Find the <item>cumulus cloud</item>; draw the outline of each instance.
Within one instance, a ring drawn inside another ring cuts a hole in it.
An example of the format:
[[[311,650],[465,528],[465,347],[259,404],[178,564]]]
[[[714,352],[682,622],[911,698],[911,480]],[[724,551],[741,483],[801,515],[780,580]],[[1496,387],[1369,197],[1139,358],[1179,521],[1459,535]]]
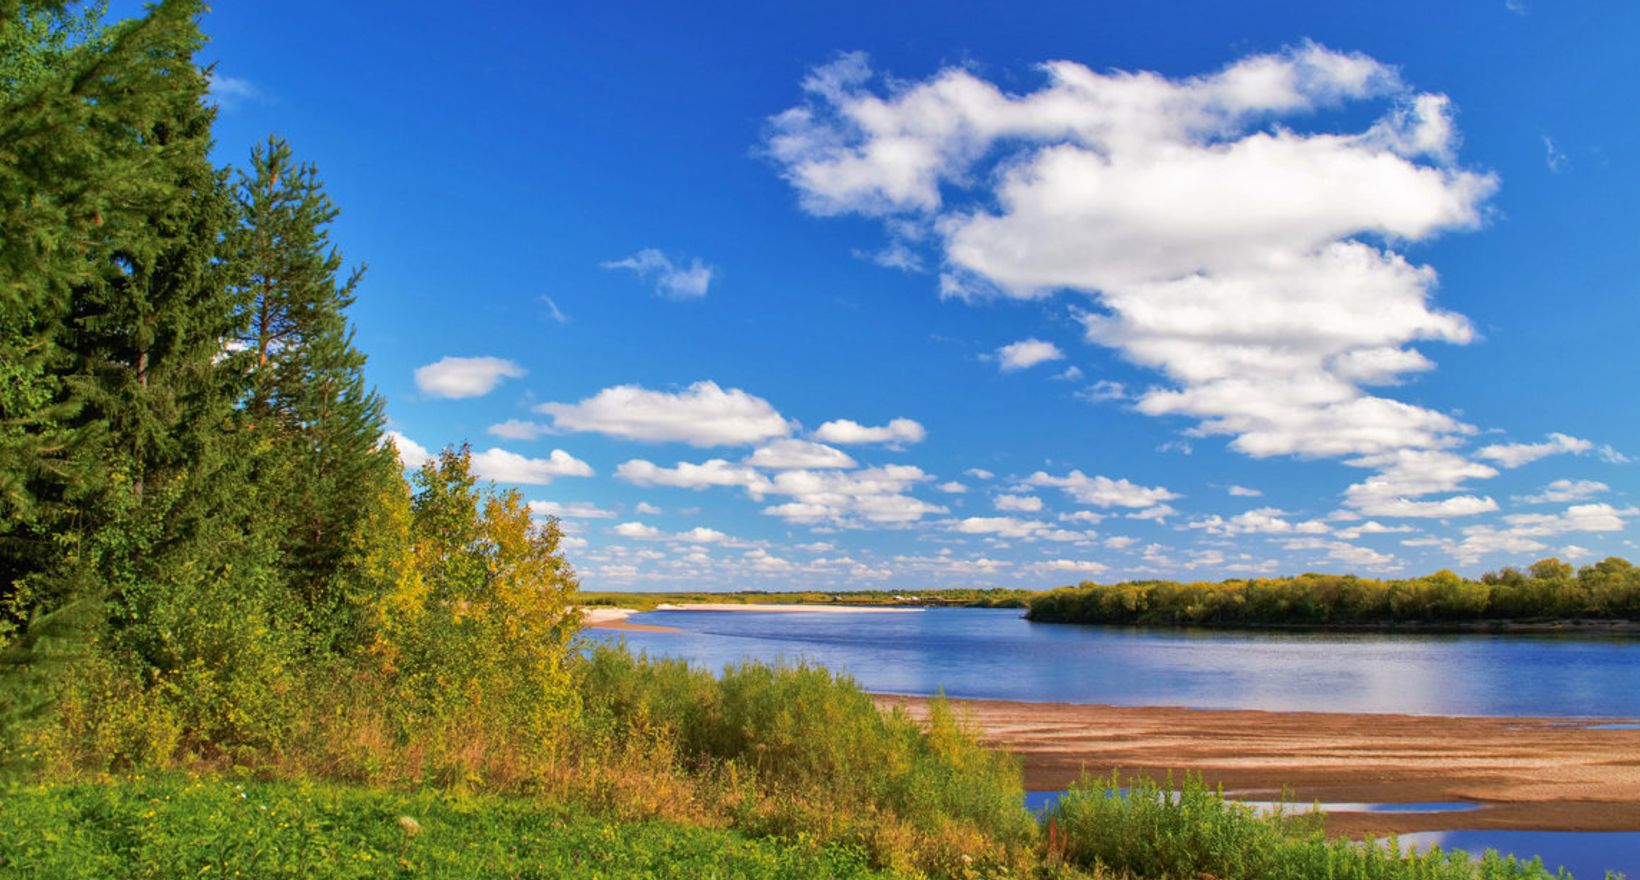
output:
[[[782,438],[755,450],[745,461],[755,467],[771,469],[823,469],[854,468],[857,463],[852,457],[838,449],[824,444],[793,438]]]
[[[1232,485],[1227,490],[1229,495],[1239,497],[1260,497],[1264,494],[1259,490],[1238,485]]]
[[[1076,396],[1091,403],[1100,403],[1109,401],[1124,400],[1130,399],[1130,395],[1123,383],[1109,380],[1098,380],[1078,392]]]
[[[1505,468],[1515,468],[1555,454],[1588,452],[1594,448],[1593,442],[1561,433],[1550,433],[1546,442],[1531,444],[1525,443],[1494,444],[1483,447],[1476,452],[1477,457],[1497,462]]]
[[[1433,367],[1417,343],[1468,343],[1475,334],[1467,318],[1432,305],[1435,270],[1409,261],[1396,247],[1480,224],[1497,180],[1456,165],[1458,134],[1446,96],[1409,89],[1394,69],[1369,57],[1306,43],[1279,53],[1248,56],[1214,73],[1174,79],[1148,72],[1099,72],[1067,60],[1043,64],[1044,86],[1014,95],[964,69],[949,68],[924,81],[877,86],[865,55],[851,54],[814,71],[803,84],[807,100],[772,119],[768,148],[808,212],[820,215],[859,214],[898,224],[914,217],[934,228],[942,260],[941,296],[1033,299],[1070,289],[1088,296],[1094,307],[1078,313],[1087,338],[1168,379],[1136,397],[1138,412],[1192,419],[1194,434],[1228,436],[1231,447],[1250,456],[1371,457],[1407,450],[1444,450],[1475,430],[1450,415],[1371,392]],[[1354,131],[1325,117],[1377,106],[1377,118]],[[1457,502],[1407,497],[1421,511]]]
[[[1061,558],[1033,563],[1030,568],[1040,572],[1072,572],[1088,574],[1098,574],[1108,571],[1108,566],[1095,561],[1065,559]]]
[[[562,449],[554,449],[546,459],[526,457],[500,448],[491,448],[471,455],[471,473],[480,479],[492,480],[498,483],[546,485],[554,478],[564,476],[588,477],[593,475],[593,469],[585,462],[577,459]]]
[[[491,425],[487,429],[487,433],[507,439],[528,441],[537,439],[551,432],[551,427],[532,421],[516,419],[509,419],[503,422]]]
[[[600,508],[588,502],[531,501],[527,504],[532,514],[539,516],[550,516],[562,519],[611,519],[616,517],[616,512]]]
[[[882,426],[866,426],[851,420],[843,419],[825,422],[813,434],[815,439],[823,442],[848,445],[857,444],[887,444],[895,446],[920,442],[926,438],[926,431],[920,423],[907,418],[897,418]]]
[[[402,433],[397,431],[387,431],[384,436],[391,440],[397,452],[400,463],[405,468],[419,468],[432,457],[427,449]]]
[[[686,266],[676,263],[659,249],[648,248],[624,259],[600,263],[603,269],[629,269],[641,278],[652,281],[658,294],[671,299],[696,299],[706,296],[715,272],[713,268],[705,264],[698,258],[692,259]]]
[[[682,462],[668,469],[643,459],[633,459],[618,465],[615,474],[617,478],[641,486],[664,486],[700,490],[712,487],[739,487],[756,499],[772,490],[772,483],[759,471],[749,466],[733,464],[723,459],[712,459],[699,463]]]
[[[490,392],[505,378],[522,378],[528,372],[515,362],[497,357],[445,357],[433,363],[417,368],[414,373],[415,382],[419,390],[428,395],[444,398],[468,398],[481,396]]]
[[[619,524],[610,529],[611,533],[624,538],[644,540],[651,540],[660,538],[662,534],[660,530],[652,526],[639,522],[633,521]]]
[[[934,487],[939,491],[949,494],[963,494],[968,491],[968,487],[960,482],[954,481],[943,482]]]
[[[967,475],[979,480],[989,480],[994,478],[995,474],[991,471],[981,468],[970,468],[963,472]]]
[[[1331,527],[1320,521],[1314,519],[1295,523],[1286,518],[1287,514],[1280,509],[1267,507],[1251,510],[1226,518],[1214,515],[1191,522],[1188,528],[1205,530],[1208,534],[1227,536],[1253,534],[1278,535],[1297,534],[1325,534],[1332,531]]]
[[[984,535],[1013,540],[1041,540],[1083,543],[1091,540],[1090,533],[1063,529],[1041,521],[1020,519],[1013,517],[1000,516],[996,517],[970,517],[950,522],[951,530],[963,534]]]
[[[1002,371],[1007,372],[1022,370],[1039,364],[1064,359],[1064,354],[1055,344],[1033,338],[1004,345],[996,351],[995,356]]]
[[[1079,470],[1074,470],[1060,478],[1038,470],[1025,482],[1032,486],[1059,488],[1078,502],[1100,507],[1152,508],[1163,502],[1177,499],[1183,496],[1162,487],[1144,487],[1125,479],[1114,480],[1104,476],[1087,476]]]
[[[1012,495],[1004,494],[996,497],[994,501],[995,508],[1000,511],[1019,512],[1037,512],[1043,510],[1043,503],[1040,497],[1025,495]]]
[[[1428,499],[1423,496],[1457,491],[1466,480],[1491,478],[1498,473],[1496,469],[1445,450],[1404,449],[1393,452],[1363,457],[1347,461],[1352,466],[1376,469],[1379,473],[1345,489],[1345,503],[1356,512],[1364,516],[1441,518],[1472,515],[1498,510],[1495,499],[1473,495],[1454,495],[1437,499]]]
[[[739,389],[722,389],[713,381],[697,381],[678,393],[652,391],[636,385],[616,385],[577,403],[547,403],[538,405],[535,410],[553,417],[553,428],[563,431],[594,432],[625,439],[655,442],[680,442],[699,447],[752,444],[791,434],[791,426],[767,401]]]
[[[791,501],[765,508],[764,513],[797,524],[827,523],[843,526],[855,526],[862,522],[893,525],[915,522],[928,515],[947,512],[945,507],[926,502],[909,494],[913,486],[932,480],[931,476],[912,465],[890,465],[851,471],[786,470],[772,475],[770,493],[789,497]]]
[[[1551,503],[1562,503],[1587,499],[1610,490],[1610,486],[1600,481],[1560,479],[1549,483],[1538,494],[1516,498],[1519,502],[1528,504]]]

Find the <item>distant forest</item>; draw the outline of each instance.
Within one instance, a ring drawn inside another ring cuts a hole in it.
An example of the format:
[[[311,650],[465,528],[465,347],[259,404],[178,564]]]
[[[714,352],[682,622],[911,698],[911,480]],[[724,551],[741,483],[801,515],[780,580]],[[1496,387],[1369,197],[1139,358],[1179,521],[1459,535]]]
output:
[[[1640,621],[1640,569],[1622,558],[1612,557],[1577,570],[1554,557],[1534,563],[1525,571],[1507,567],[1472,581],[1446,570],[1415,579],[1383,580],[1321,574],[1214,582],[1137,581],[1106,585],[1090,582],[1030,596],[1027,617],[1033,621],[1108,624],[1234,626],[1283,625],[1297,626],[1454,625],[1490,622],[1525,623],[1556,621]]]

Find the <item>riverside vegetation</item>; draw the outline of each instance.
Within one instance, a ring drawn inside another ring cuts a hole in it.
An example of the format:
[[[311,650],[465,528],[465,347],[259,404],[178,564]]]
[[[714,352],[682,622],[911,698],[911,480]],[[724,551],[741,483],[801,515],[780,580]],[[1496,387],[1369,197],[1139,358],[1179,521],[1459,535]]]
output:
[[[336,213],[315,171],[276,137],[255,148],[242,170],[212,166],[208,73],[196,64],[203,7],[197,0],[161,0],[138,19],[104,24],[100,4],[0,1],[0,453],[0,874],[45,877],[164,876],[912,876],[1299,877],[1326,851],[1347,877],[1538,877],[1539,867],[1401,855],[1324,842],[1313,825],[1255,817],[1192,784],[1178,800],[1112,796],[1101,781],[1065,799],[1045,827],[1023,809],[1020,774],[1010,757],[983,749],[952,708],[937,701],[926,724],[880,710],[850,681],[813,667],[745,664],[717,674],[578,641],[577,583],[555,520],[534,520],[520,495],[475,480],[465,447],[446,449],[405,480],[345,314],[359,282],[326,233]]]
[[[1115,624],[1230,626],[1433,626],[1518,625],[1561,622],[1640,623],[1640,569],[1623,559],[1612,557],[1577,570],[1555,558],[1540,560],[1524,572],[1510,567],[1470,581],[1448,570],[1413,579],[1380,580],[1344,575],[1307,574],[1296,577],[1189,583],[1146,581],[1104,585],[1091,583],[1033,595],[1027,600],[1028,618],[1034,621]]]

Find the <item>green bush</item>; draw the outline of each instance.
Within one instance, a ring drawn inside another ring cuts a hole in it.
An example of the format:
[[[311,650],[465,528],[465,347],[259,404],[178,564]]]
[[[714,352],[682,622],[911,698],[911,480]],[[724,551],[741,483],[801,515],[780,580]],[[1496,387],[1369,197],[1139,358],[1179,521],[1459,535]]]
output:
[[[1490,852],[1474,863],[1461,851],[1442,852],[1437,848],[1421,854],[1402,853],[1393,841],[1364,843],[1325,838],[1319,815],[1287,816],[1278,811],[1261,817],[1249,806],[1227,801],[1192,776],[1176,792],[1144,777],[1132,779],[1124,793],[1119,777],[1085,778],[1072,787],[1047,815],[1049,858],[1147,880],[1314,880],[1505,880],[1555,877],[1536,860],[1524,862]]]

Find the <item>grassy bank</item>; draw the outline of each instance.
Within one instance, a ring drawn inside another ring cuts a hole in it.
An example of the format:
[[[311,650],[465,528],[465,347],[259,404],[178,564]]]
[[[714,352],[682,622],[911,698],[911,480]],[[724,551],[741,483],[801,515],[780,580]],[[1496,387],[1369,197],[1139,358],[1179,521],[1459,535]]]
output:
[[[753,839],[732,830],[659,821],[614,821],[577,810],[500,797],[395,792],[308,783],[243,782],[166,776],[108,784],[42,785],[7,790],[0,812],[0,872],[9,876],[97,880],[113,877],[381,878],[561,878],[565,877],[726,878],[871,878],[889,876],[870,869],[859,850],[795,840]]]
[[[860,848],[818,841],[810,835],[754,836],[723,826],[618,818],[536,798],[398,791],[305,782],[267,782],[164,774],[114,782],[13,786],[0,803],[0,873],[10,876],[66,878],[216,876],[270,878],[765,878],[787,880],[924,876],[913,868],[876,868]],[[1126,795],[1114,794],[1114,779],[1090,779],[1076,786],[1044,819],[1046,828],[1030,861],[1014,867],[960,861],[940,876],[1181,880],[1311,880],[1544,880],[1553,876],[1540,865],[1490,853],[1474,862],[1461,852],[1404,855],[1388,844],[1365,845],[1323,837],[1319,817],[1259,816],[1192,781],[1169,798],[1153,783],[1136,779]]]

